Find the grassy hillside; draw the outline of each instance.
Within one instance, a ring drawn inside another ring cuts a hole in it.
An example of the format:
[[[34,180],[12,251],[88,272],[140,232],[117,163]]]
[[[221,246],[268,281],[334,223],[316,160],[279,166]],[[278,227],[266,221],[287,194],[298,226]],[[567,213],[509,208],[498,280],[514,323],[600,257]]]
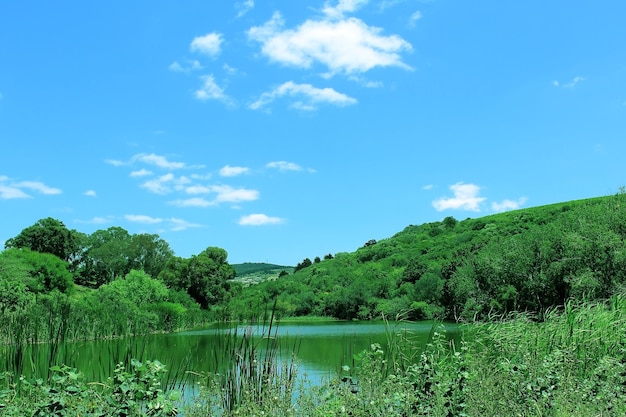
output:
[[[387,239],[369,242],[351,253],[339,253],[330,259],[302,263],[293,274],[243,290],[241,294],[230,300],[230,310],[246,314],[262,308],[276,298],[279,309],[286,315],[323,315],[346,319],[358,318],[362,319],[403,314],[415,319],[437,317],[462,319],[521,310],[541,313],[570,299],[594,299],[607,297],[621,290],[626,282],[626,195],[621,193],[616,195],[530,208],[460,221],[449,216],[439,222],[408,226],[402,231]]]
[[[245,263],[232,265],[236,273],[236,276],[233,281],[242,283],[245,286],[258,283],[267,280],[273,280],[278,278],[280,274],[291,273],[293,272],[294,268],[290,266],[286,266],[264,263],[252,263],[249,262]]]

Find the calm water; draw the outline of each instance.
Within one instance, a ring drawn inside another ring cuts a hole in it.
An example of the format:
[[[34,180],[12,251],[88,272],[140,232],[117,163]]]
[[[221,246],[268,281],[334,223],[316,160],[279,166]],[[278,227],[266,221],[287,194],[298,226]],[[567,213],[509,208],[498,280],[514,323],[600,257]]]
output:
[[[215,372],[224,356],[219,350],[225,348],[226,334],[236,332],[241,335],[252,330],[258,347],[262,350],[269,332],[267,327],[224,325],[220,326],[171,334],[153,335],[130,339],[74,343],[65,345],[55,356],[55,363],[64,363],[79,370],[90,380],[102,380],[112,374],[115,364],[128,358],[147,360],[157,359],[168,366],[174,380],[180,377],[187,370],[202,372]],[[389,334],[404,334],[420,345],[425,344],[433,327],[433,322],[399,322],[395,323],[375,322],[328,322],[274,324],[270,337],[277,337],[280,342],[282,359],[289,358],[294,351],[298,360],[300,374],[306,374],[313,383],[336,372],[344,365],[352,366],[352,355],[369,348],[372,343],[380,343],[385,350]],[[24,374],[38,374],[50,364],[50,349],[46,345],[34,346],[33,351],[25,365]],[[446,337],[456,339],[460,337],[458,325],[445,323]]]

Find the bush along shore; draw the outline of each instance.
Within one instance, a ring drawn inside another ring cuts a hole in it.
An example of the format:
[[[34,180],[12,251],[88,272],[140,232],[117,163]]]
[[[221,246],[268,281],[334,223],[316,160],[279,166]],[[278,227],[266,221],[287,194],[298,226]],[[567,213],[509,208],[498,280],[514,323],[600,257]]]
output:
[[[279,362],[276,351],[281,348],[269,325],[262,350],[249,332],[238,334],[232,331],[224,334],[224,341],[230,348],[225,350],[222,369],[212,374],[186,373],[175,378],[193,378],[196,393],[182,401],[182,389],[170,389],[176,381],[162,382],[167,367],[156,360],[142,362],[132,359],[117,365],[112,376],[101,381],[86,381],[80,371],[60,365],[51,367],[49,379],[28,379],[5,371],[0,377],[0,415],[11,416],[266,416],[589,416],[626,416],[626,296],[616,295],[606,302],[567,304],[562,308],[548,311],[540,317],[524,314],[512,314],[505,317],[493,317],[490,322],[466,324],[462,342],[449,342],[439,326],[434,326],[430,340],[425,346],[417,346],[409,333],[389,333],[387,346],[376,344],[356,355],[354,368],[345,367],[335,377],[318,384],[312,384],[304,378],[298,378],[297,343],[292,348],[293,360]]]

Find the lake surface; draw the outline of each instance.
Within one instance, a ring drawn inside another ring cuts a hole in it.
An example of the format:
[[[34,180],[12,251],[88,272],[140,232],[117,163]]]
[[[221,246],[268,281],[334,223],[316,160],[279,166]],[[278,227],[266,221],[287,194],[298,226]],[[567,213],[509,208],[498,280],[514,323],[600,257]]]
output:
[[[279,360],[288,360],[295,354],[300,374],[306,374],[309,380],[315,383],[338,372],[345,365],[353,367],[353,355],[370,348],[371,343],[378,343],[386,350],[388,338],[401,336],[410,338],[415,345],[424,346],[435,325],[440,332],[445,329],[446,338],[460,339],[459,325],[428,322],[323,321],[325,322],[300,322],[275,324],[271,327],[243,325],[223,324],[205,328],[169,334],[150,335],[128,339],[68,343],[56,352],[54,362],[66,364],[79,370],[90,380],[103,380],[112,374],[115,364],[131,358],[142,360],[158,360],[166,365],[172,375],[171,379],[180,379],[185,371],[206,372],[216,372],[223,363],[225,356],[222,350],[228,348],[228,340],[240,340],[243,334],[253,335],[252,340],[261,352],[270,338],[277,338],[280,342]],[[25,374],[40,374],[42,369],[47,369],[51,357],[50,348],[45,345],[33,346],[26,363]]]

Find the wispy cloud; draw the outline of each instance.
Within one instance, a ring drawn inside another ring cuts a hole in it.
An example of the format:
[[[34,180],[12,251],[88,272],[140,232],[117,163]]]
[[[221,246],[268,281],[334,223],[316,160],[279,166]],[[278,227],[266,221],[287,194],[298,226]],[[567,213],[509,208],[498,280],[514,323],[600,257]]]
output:
[[[573,88],[580,83],[586,80],[587,78],[580,76],[575,76],[571,81],[564,84],[562,84],[557,80],[553,81],[553,85],[556,87],[569,88]]]
[[[40,194],[47,195],[55,195],[63,193],[61,189],[49,186],[39,181],[15,181],[6,176],[0,176],[0,199],[22,199],[31,198],[33,197],[24,190],[34,191]]]
[[[249,173],[250,171],[249,167],[231,166],[227,165],[222,168],[221,168],[219,172],[220,176],[225,177],[232,177],[240,175]]]
[[[254,8],[254,0],[244,0],[239,2],[235,3],[235,6],[237,10],[237,16],[235,17],[239,18],[243,16],[247,13]]]
[[[97,195],[96,191],[94,190],[88,190],[83,193],[86,196],[92,197],[96,197]]]
[[[160,218],[157,218],[146,215],[140,215],[128,214],[123,217],[127,220],[131,222],[145,224],[155,224],[162,223],[164,219]]]
[[[168,202],[174,206],[183,208],[188,207],[205,207],[214,206],[217,204],[215,201],[211,201],[204,198],[198,197],[186,199],[180,199]]]
[[[261,193],[257,190],[242,188],[237,188],[227,185],[212,185],[208,186],[200,185],[193,185],[185,188],[185,192],[192,195],[205,194],[212,194],[216,195],[212,199],[208,199],[201,197],[196,197],[185,199],[172,200],[169,204],[179,207],[204,207],[215,206],[224,203],[238,203],[258,200]]]
[[[409,18],[409,23],[408,21],[409,27],[414,27],[419,19],[420,21],[422,17],[422,15],[420,11],[414,11]]]
[[[434,185],[432,184],[427,184],[422,187],[423,190],[429,190],[433,189]]]
[[[497,212],[502,212],[510,210],[515,210],[521,207],[525,203],[527,199],[523,197],[517,200],[510,200],[506,199],[499,203],[495,202],[491,204],[492,209]]]
[[[240,188],[234,188],[230,186],[226,185],[218,185],[211,187],[213,192],[218,193],[215,200],[219,203],[236,203],[248,201],[254,201],[258,199],[260,195],[259,191],[250,189]]]
[[[296,100],[292,102],[291,107],[306,111],[316,110],[319,104],[330,104],[338,106],[347,106],[357,103],[357,100],[342,93],[340,93],[331,88],[316,88],[309,84],[297,84],[292,81],[288,81],[271,91],[263,93],[258,100],[251,104],[250,108],[254,110],[265,107],[276,99],[285,96],[296,98]]]
[[[35,181],[22,181],[14,184],[14,186],[18,188],[24,188],[33,190],[45,195],[55,195],[63,193],[60,189],[48,186],[41,182]]]
[[[130,174],[131,177],[141,177],[153,175],[153,172],[144,168],[142,168],[142,169],[134,171],[133,170]]]
[[[108,164],[112,165],[116,167],[124,166],[129,164],[122,161],[113,159],[106,159],[104,162]]]
[[[476,211],[476,212],[480,211],[480,203],[487,199],[479,196],[480,187],[474,184],[467,184],[460,182],[449,187],[454,195],[453,197],[443,198],[433,201],[433,206],[437,211],[441,211],[449,209]]]
[[[191,228],[195,228],[204,227],[200,224],[192,223],[182,219],[176,218],[172,218],[170,219],[169,220],[170,226],[169,226],[171,231],[182,231]]]
[[[277,217],[271,217],[264,214],[252,214],[243,216],[239,219],[238,224],[244,226],[258,226],[272,224],[279,224],[284,222],[284,219]]]
[[[322,11],[328,18],[333,19],[339,19],[343,18],[345,14],[354,12],[361,7],[367,4],[370,0],[338,0],[336,6],[330,6],[327,1]]]
[[[132,161],[139,161],[148,164],[157,166],[157,167],[170,170],[181,169],[186,167],[186,164],[182,162],[176,162],[168,161],[166,157],[159,155],[153,154],[155,153],[150,154],[140,153],[142,154],[137,154],[132,157]]]
[[[299,68],[310,68],[315,62],[328,68],[327,76],[331,76],[338,73],[353,74],[363,73],[374,68],[394,66],[406,69],[412,69],[402,60],[401,53],[411,51],[413,46],[398,35],[384,36],[381,28],[369,26],[358,18],[342,18],[343,13],[356,9],[363,1],[341,1],[336,7],[326,7],[325,19],[317,20],[307,20],[295,29],[286,29],[284,20],[280,12],[275,12],[271,19],[262,25],[250,28],[247,33],[249,39],[260,43],[262,53],[274,62]]]
[[[213,57],[217,56],[221,51],[221,45],[223,41],[223,37],[222,34],[215,32],[209,33],[203,36],[199,36],[193,39],[190,45],[190,50],[193,52],[197,52],[208,56]]]
[[[297,164],[292,162],[282,161],[274,161],[266,164],[267,169],[268,168],[272,168],[277,169],[281,171],[302,171],[302,167]]]
[[[29,198],[33,198],[18,188],[12,186],[0,184],[0,199],[12,199]]]
[[[92,224],[97,225],[109,223],[113,221],[114,220],[114,216],[110,216],[104,217],[100,216],[96,216],[89,220],[81,220],[77,219],[73,221],[83,224]]]
[[[181,63],[175,61],[167,68],[171,71],[185,74],[189,74],[193,71],[201,70],[203,67],[198,60],[192,60]]]
[[[168,173],[159,177],[145,182],[140,186],[155,194],[159,194],[163,195],[168,193],[171,191],[170,184],[174,181],[175,177],[172,173]]]
[[[203,101],[210,100],[216,100],[221,101],[229,105],[234,105],[233,99],[228,96],[223,89],[217,84],[213,75],[209,74],[210,75],[205,75],[199,78],[202,80],[202,84],[200,88],[194,92],[194,96],[199,100]]]

